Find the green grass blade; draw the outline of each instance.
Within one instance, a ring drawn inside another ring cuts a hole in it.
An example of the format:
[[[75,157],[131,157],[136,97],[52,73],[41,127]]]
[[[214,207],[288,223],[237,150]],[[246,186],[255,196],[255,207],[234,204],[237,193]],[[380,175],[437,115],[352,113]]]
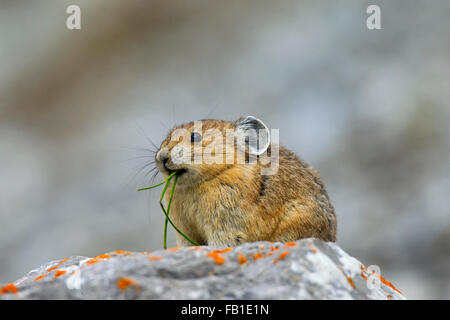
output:
[[[176,175],[177,172],[176,171],[171,174],[164,180],[160,183],[156,185],[148,187],[142,188],[137,189],[137,191],[140,191],[152,189],[158,187],[171,180],[171,178],[175,175]]]
[[[164,214],[165,214],[168,221],[177,232],[187,240],[193,244],[197,246],[199,246],[201,245],[191,239],[187,236],[180,230],[177,228],[167,214],[167,213],[162,203],[162,201],[160,204]]]
[[[175,175],[173,183],[169,200],[167,207],[167,216],[169,216],[170,214],[170,210],[172,201],[174,194],[176,184],[178,179],[178,175]],[[167,246],[167,234],[168,220],[166,216],[164,228],[164,248],[168,247]],[[171,180],[167,180],[167,185],[169,184]]]
[[[184,234],[181,230],[176,227],[172,221],[169,216],[170,210],[171,205],[175,190],[175,187],[178,179],[177,170],[171,174],[163,181],[156,185],[144,188],[136,189],[139,191],[147,190],[155,188],[160,186],[166,183],[162,191],[159,202],[162,210],[166,217],[164,228],[164,239],[163,241],[164,249],[167,249],[167,231],[168,223],[170,223],[175,230],[188,241],[195,245],[199,246],[201,245],[194,241]],[[175,175],[175,178],[171,190],[167,211],[166,211],[163,204],[164,196],[172,179]]]
[[[166,183],[161,194],[159,202],[162,207],[162,202],[164,198],[164,196],[167,190],[169,185],[172,178],[172,175],[166,182]],[[167,223],[167,219],[166,217],[165,224],[163,245],[164,249],[167,249],[167,226],[166,228]]]

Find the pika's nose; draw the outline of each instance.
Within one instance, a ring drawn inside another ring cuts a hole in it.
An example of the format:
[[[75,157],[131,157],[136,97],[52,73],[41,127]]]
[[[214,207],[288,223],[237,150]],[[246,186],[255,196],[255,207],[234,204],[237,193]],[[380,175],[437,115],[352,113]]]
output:
[[[169,155],[166,149],[161,149],[156,155],[156,159],[161,162],[165,166],[169,159]]]

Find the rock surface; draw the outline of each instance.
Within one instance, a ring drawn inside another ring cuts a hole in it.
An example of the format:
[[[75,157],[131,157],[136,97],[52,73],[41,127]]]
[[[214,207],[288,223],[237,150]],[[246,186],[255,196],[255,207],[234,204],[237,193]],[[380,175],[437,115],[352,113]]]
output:
[[[377,274],[371,272],[356,259],[348,255],[337,244],[324,242],[314,239],[304,239],[294,242],[282,243],[257,242],[244,244],[234,248],[188,247],[139,253],[123,251],[116,251],[91,258],[78,256],[52,262],[31,271],[27,275],[11,284],[1,286],[1,299],[406,299],[391,283]]]

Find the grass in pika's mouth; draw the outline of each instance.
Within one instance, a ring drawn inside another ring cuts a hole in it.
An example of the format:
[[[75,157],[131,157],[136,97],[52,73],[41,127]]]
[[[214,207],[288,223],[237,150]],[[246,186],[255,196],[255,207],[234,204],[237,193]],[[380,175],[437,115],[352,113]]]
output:
[[[170,209],[175,189],[176,184],[179,176],[185,171],[183,170],[178,170],[170,173],[170,174],[165,180],[160,183],[156,185],[144,188],[136,189],[139,191],[147,190],[155,188],[160,186],[166,183],[162,191],[159,202],[162,210],[166,217],[164,228],[164,239],[163,241],[164,249],[167,249],[167,231],[168,223],[170,223],[175,230],[182,236],[187,240],[193,244],[199,246],[199,244],[192,240],[188,237],[175,226],[169,217]],[[173,184],[171,190],[169,201],[167,205],[167,211],[165,208],[162,201],[172,178],[174,179]]]
[[[169,173],[169,175],[172,175],[173,173],[177,173],[176,174],[178,177],[182,175],[182,174],[186,172],[186,170],[184,169],[174,170],[168,169]]]

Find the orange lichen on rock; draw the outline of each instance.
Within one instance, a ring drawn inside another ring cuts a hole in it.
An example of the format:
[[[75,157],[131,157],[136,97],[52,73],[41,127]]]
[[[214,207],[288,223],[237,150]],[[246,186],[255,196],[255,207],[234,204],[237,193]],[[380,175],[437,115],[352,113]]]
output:
[[[368,278],[364,273],[364,271],[362,271],[361,274],[360,274],[363,279],[367,281],[368,279]]]
[[[213,258],[214,262],[219,265],[225,263],[226,259],[224,257],[220,256],[218,252],[216,252],[221,250],[213,250],[215,251],[205,254],[209,257]]]
[[[65,258],[67,259],[64,259],[60,261],[59,261],[58,265],[60,265],[69,260],[69,258]]]
[[[188,247],[188,250],[197,251],[198,250],[202,250],[202,247],[198,246],[192,246]]]
[[[175,252],[179,250],[181,248],[177,247],[174,247],[167,250],[170,252]]]
[[[279,259],[280,260],[283,260],[286,256],[290,254],[290,251],[285,251],[281,253],[280,254],[277,259],[276,257],[273,261],[273,263],[277,263]]]
[[[58,266],[53,266],[55,267],[48,268],[47,271],[48,272],[49,272],[58,268]]]
[[[46,274],[42,274],[44,275],[41,275],[35,278],[34,281],[38,281],[42,279],[48,275]]]
[[[219,265],[223,264],[226,260],[225,258],[219,255],[217,255],[213,257],[215,263]]]
[[[4,286],[0,289],[0,292],[1,294],[12,293],[16,294],[18,292],[18,288],[13,284],[11,283]]]
[[[139,288],[139,286],[136,281],[130,278],[123,277],[125,278],[120,278],[117,282],[117,286],[120,290],[124,290],[128,289],[130,285],[134,286],[137,288]]]
[[[402,292],[397,289],[393,284],[386,280],[380,275],[376,275],[380,278],[381,282],[388,286],[399,293],[402,294]]]
[[[145,251],[141,252],[141,254],[150,254],[153,252],[149,251]]]
[[[293,247],[297,246],[297,243],[293,242],[287,242],[286,241],[285,246],[289,247]]]
[[[113,251],[117,254],[123,254],[128,255],[132,254],[132,252],[124,250],[115,250],[117,251]]]
[[[273,254],[273,252],[269,252],[268,251],[267,256],[272,256]]]
[[[314,253],[318,252],[317,251],[317,249],[313,248],[310,250]]]
[[[380,275],[373,271],[371,273],[375,275],[379,278],[381,282],[395,291],[401,294],[404,294],[399,290],[390,282],[385,279]],[[363,273],[365,272],[369,273],[367,268],[362,264],[361,263],[360,267],[362,271],[361,273],[361,277],[362,277],[366,280],[368,280],[368,277]]]
[[[253,258],[254,258],[255,261],[259,259],[264,257],[265,256],[261,253],[255,253]]]
[[[353,279],[351,277],[347,277],[347,280],[354,290],[355,286]]]
[[[219,254],[229,252],[233,250],[232,248],[224,248],[226,249],[217,250],[213,250],[212,253],[215,254]]]
[[[98,262],[104,260],[109,259],[112,257],[108,254],[102,254],[90,259],[86,262],[86,265],[92,265]]]
[[[240,252],[238,254],[238,261],[241,265],[246,263],[247,262],[247,258]]]
[[[158,261],[163,259],[163,257],[159,256],[151,256],[150,255],[149,260],[154,261]]]
[[[290,254],[290,251],[285,251],[281,253],[278,258],[280,260],[284,259],[286,256]]]
[[[272,246],[270,247],[271,251],[279,250],[281,248]]]
[[[66,274],[67,271],[65,270],[56,270],[55,273],[54,277],[57,278],[65,274]]]
[[[86,265],[92,265],[100,261],[100,259],[93,258],[89,259],[86,263]]]

